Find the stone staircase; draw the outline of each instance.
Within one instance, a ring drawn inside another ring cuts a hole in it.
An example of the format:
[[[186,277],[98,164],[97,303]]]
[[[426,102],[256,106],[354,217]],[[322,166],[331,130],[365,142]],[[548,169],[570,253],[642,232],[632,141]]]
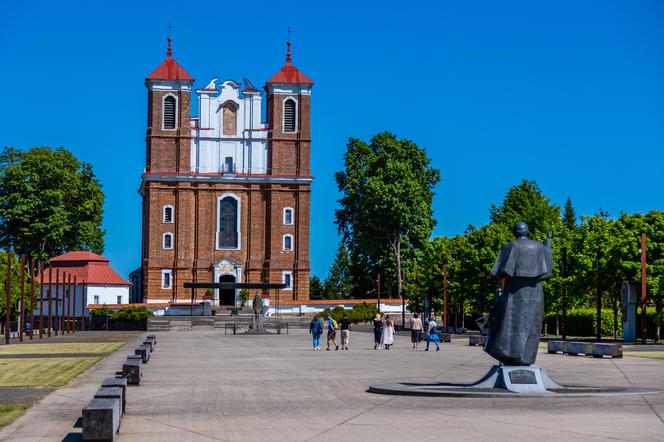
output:
[[[242,313],[238,316],[223,315],[207,316],[161,316],[148,318],[148,331],[182,331],[201,330],[225,330],[228,324],[234,324],[240,329],[247,330],[253,321],[253,314],[248,314]],[[266,324],[279,322],[283,323],[287,323],[289,328],[308,328],[311,319],[307,317],[291,316],[284,316],[280,318],[270,317],[263,318]]]

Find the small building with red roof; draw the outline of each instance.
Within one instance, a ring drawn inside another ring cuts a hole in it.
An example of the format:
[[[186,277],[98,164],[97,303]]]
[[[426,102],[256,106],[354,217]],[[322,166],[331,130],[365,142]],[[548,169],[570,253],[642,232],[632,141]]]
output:
[[[44,300],[44,315],[49,313],[48,299],[51,299],[51,316],[70,315],[74,317],[80,317],[85,314],[84,309],[91,305],[118,305],[129,304],[129,289],[132,284],[110,267],[108,258],[99,255],[88,251],[73,251],[50,259],[50,266],[37,276],[37,280],[41,283],[40,294]]]

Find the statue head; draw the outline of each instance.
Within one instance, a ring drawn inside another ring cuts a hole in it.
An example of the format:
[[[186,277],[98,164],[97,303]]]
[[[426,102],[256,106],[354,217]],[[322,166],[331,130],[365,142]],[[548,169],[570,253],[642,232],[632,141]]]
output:
[[[518,238],[523,237],[528,237],[529,230],[527,224],[524,222],[520,221],[514,224],[513,231],[514,235]]]

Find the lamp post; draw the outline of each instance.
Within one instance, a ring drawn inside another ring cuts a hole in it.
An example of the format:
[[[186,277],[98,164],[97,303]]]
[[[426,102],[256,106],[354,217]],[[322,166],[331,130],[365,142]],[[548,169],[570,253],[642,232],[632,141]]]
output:
[[[379,259],[377,263],[378,264],[377,277],[377,307],[379,314],[380,312],[380,302],[381,278],[381,262]]]
[[[446,329],[447,325],[447,265],[446,263],[443,267],[443,325]]]

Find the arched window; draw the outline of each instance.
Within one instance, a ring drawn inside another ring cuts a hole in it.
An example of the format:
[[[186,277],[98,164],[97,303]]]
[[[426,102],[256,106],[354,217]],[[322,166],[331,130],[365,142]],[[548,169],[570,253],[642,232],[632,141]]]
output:
[[[293,225],[294,223],[294,211],[291,207],[287,207],[283,209],[283,224],[286,225]]]
[[[231,196],[227,196],[220,199],[218,205],[218,225],[217,236],[218,248],[222,249],[227,248],[231,248],[235,249],[239,248],[239,200]]]
[[[293,249],[293,236],[289,234],[287,234],[283,236],[283,251],[292,251]]]
[[[223,135],[236,135],[237,131],[237,107],[235,103],[231,102],[228,102],[223,105],[222,111],[223,125]]]
[[[296,104],[295,99],[289,98],[284,101],[283,109],[284,107],[284,113],[283,117],[284,125],[284,132],[296,132]]]
[[[173,234],[169,232],[163,234],[163,239],[162,243],[163,249],[172,249],[173,247]]]
[[[167,205],[163,207],[163,223],[174,223],[173,218],[174,220],[173,213],[173,206],[169,205]]]
[[[176,99],[173,95],[169,95],[164,98],[163,103],[163,129],[176,129]]]

